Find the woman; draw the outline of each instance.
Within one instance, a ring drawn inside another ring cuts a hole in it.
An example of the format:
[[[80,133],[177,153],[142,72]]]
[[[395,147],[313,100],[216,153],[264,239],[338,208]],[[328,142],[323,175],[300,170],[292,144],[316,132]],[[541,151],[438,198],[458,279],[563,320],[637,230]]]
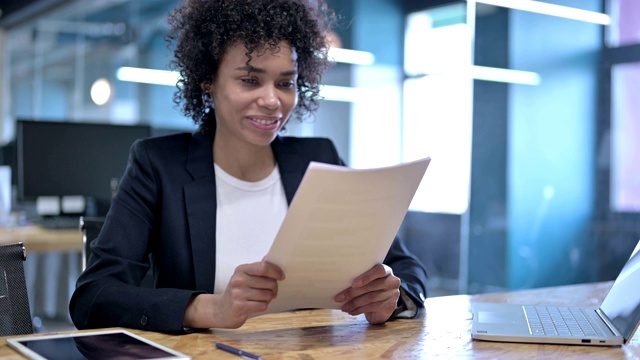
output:
[[[328,139],[283,137],[277,136],[290,117],[314,111],[318,106],[320,77],[328,66],[326,36],[335,16],[320,0],[187,0],[168,17],[171,27],[168,39],[175,43],[174,64],[182,75],[174,100],[200,127],[194,134],[181,134],[139,141],[132,146],[130,160],[99,237],[93,243],[88,267],[79,279],[70,304],[71,316],[78,329],[117,326],[165,332],[179,332],[195,329],[240,327],[252,314],[264,311],[277,295],[278,282],[286,276],[279,267],[262,260],[268,251],[309,162],[342,163],[332,143]],[[370,323],[379,324],[397,316],[414,316],[426,293],[426,275],[423,267],[396,238],[385,261],[356,278],[352,286],[336,295],[335,301],[342,304],[342,310],[353,315],[364,314]],[[155,289],[139,287],[141,280],[150,267],[149,254],[154,271]]]

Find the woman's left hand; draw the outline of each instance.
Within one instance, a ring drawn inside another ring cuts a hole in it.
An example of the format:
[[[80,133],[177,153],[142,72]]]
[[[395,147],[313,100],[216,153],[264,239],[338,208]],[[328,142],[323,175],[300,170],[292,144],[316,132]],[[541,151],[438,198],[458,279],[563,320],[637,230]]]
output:
[[[353,282],[351,287],[337,294],[333,299],[337,302],[344,303],[341,310],[354,316],[364,313],[368,322],[372,324],[380,324],[385,322],[392,314],[396,308],[398,299],[400,295],[400,279],[394,276],[391,268],[383,264],[378,264],[356,278]]]

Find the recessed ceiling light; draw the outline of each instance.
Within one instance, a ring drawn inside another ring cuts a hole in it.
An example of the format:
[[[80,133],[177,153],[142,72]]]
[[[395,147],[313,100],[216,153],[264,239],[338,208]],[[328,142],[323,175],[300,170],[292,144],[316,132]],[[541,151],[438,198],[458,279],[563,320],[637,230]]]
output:
[[[110,100],[112,93],[111,85],[106,78],[98,78],[92,85],[90,91],[90,95],[92,100],[96,105],[101,106],[106,104]]]

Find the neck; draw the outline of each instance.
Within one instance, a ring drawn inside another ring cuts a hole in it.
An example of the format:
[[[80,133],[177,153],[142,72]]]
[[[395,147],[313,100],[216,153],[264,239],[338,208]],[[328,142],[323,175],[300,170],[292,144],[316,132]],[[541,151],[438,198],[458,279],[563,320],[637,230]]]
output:
[[[216,137],[213,143],[213,152],[214,162],[230,175],[241,180],[252,182],[260,181],[270,175],[276,164],[274,155],[270,146],[235,147],[231,144],[227,144]]]

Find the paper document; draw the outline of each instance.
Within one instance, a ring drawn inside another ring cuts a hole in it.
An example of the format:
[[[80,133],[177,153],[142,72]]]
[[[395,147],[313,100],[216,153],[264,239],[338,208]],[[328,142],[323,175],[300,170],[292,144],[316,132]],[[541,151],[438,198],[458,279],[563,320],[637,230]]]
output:
[[[378,169],[351,169],[346,167],[312,162],[308,168],[266,259],[282,268],[287,278],[278,284],[278,295],[263,314],[302,308],[316,308],[339,309],[342,305],[333,301],[334,296],[351,285],[354,279],[375,265],[383,262],[431,159],[426,159]]]

